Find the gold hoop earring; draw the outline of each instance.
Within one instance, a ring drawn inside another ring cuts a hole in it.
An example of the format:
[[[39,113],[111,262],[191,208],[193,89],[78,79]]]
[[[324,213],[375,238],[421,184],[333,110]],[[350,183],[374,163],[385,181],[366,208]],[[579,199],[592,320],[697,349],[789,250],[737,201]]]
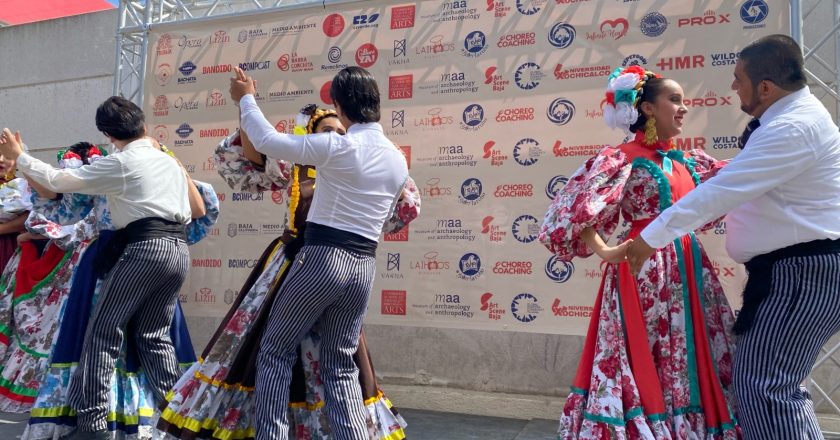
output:
[[[645,128],[644,137],[645,135],[644,143],[647,145],[652,145],[656,143],[658,139],[655,123],[656,123],[655,118],[651,116],[647,120],[645,124]]]

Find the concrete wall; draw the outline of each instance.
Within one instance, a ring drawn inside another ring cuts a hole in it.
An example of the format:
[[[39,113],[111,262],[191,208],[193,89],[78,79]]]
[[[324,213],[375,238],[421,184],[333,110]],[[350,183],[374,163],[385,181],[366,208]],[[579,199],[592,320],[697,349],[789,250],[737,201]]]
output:
[[[578,337],[507,332],[383,326],[371,325],[366,330],[377,372],[396,404],[408,407],[449,410],[518,417],[538,417],[555,418],[559,412],[559,400],[567,394],[584,338]],[[23,131],[25,140],[39,157],[51,160],[53,150],[82,140],[98,143],[104,140],[93,124],[95,107],[111,94],[113,85],[115,10],[26,25],[0,29],[0,125]],[[195,348],[201,350],[218,324],[219,318],[188,317]],[[831,1],[823,1],[828,7],[822,5],[806,27],[806,41],[817,41],[819,30],[831,28]],[[840,383],[840,367],[818,370],[817,379],[824,384]],[[834,63],[835,46],[833,42],[819,53],[827,61]],[[808,10],[815,4],[806,1],[803,9]],[[825,104],[834,111],[834,102]],[[832,397],[840,401],[840,391]]]

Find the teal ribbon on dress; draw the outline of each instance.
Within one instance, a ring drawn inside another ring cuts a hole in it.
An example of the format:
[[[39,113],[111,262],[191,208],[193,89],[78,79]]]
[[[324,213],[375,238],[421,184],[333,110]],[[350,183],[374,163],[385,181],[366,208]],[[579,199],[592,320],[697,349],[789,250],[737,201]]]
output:
[[[673,160],[684,162],[693,161],[693,158],[689,159],[685,159],[683,154],[680,150],[672,149],[667,151],[657,150],[657,154],[662,158],[662,169],[668,176],[672,175],[673,169]]]

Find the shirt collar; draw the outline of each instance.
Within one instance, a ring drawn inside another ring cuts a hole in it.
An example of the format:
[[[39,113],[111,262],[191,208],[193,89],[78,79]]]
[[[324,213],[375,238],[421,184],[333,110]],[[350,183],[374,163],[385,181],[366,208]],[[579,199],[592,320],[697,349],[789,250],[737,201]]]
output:
[[[801,89],[794,92],[774,102],[762,115],[759,119],[762,126],[767,125],[772,120],[784,112],[785,109],[794,102],[807,96],[810,95],[810,90],[808,86],[806,86]]]
[[[349,133],[360,131],[374,130],[379,132],[383,132],[383,128],[380,124],[376,122],[370,123],[356,123],[351,126],[347,131]]]
[[[126,151],[132,149],[142,147],[152,147],[152,144],[150,140],[145,138],[141,138],[134,141],[128,144],[124,147],[123,147],[122,151]]]

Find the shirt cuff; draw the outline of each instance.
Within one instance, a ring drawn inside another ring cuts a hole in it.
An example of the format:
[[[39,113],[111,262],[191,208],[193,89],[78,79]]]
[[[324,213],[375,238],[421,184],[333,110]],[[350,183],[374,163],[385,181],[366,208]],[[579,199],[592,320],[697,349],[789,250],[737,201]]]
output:
[[[34,158],[27,153],[23,151],[18,157],[16,161],[16,165],[24,171],[29,171],[32,163],[35,158]]]
[[[256,105],[256,102],[253,94],[245,94],[240,100],[240,108],[241,108],[243,104],[252,105]]]
[[[663,248],[676,239],[667,229],[662,219],[658,217],[641,231],[640,237],[651,247],[655,249]]]

